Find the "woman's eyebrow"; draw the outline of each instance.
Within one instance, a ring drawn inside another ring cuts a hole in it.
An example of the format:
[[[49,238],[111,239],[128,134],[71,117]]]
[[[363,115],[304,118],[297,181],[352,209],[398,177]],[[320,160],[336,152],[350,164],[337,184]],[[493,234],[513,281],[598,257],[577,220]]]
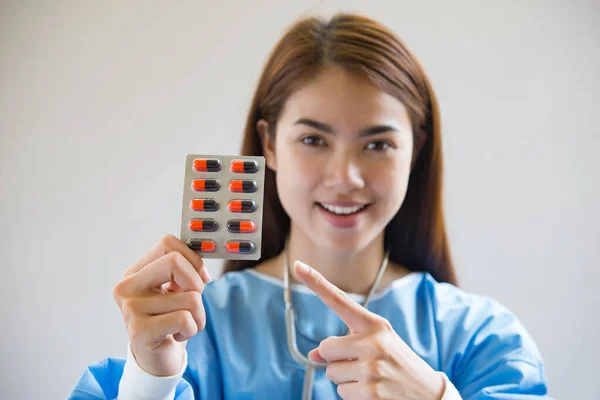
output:
[[[305,125],[329,134],[335,135],[335,130],[330,126],[322,122],[316,121],[312,119],[306,118],[301,118],[295,122],[294,125]],[[359,137],[370,136],[391,131],[400,131],[399,127],[389,124],[383,124],[374,126],[364,129],[359,132]]]

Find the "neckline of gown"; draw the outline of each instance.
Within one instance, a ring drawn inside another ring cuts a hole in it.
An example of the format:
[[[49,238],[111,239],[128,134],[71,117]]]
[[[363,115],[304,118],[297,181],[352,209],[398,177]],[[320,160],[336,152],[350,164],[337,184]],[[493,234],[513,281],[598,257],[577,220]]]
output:
[[[425,273],[418,271],[412,271],[407,274],[399,278],[392,281],[386,286],[376,290],[371,299],[371,302],[375,301],[383,297],[394,289],[412,282],[416,279],[421,277]],[[248,268],[241,271],[241,272],[249,274],[263,281],[281,288],[282,290],[284,288],[284,284],[283,280],[251,268]],[[313,296],[317,295],[305,285],[300,283],[290,283],[290,289],[294,292]],[[365,300],[365,295],[354,293],[345,293],[352,299],[360,303]]]

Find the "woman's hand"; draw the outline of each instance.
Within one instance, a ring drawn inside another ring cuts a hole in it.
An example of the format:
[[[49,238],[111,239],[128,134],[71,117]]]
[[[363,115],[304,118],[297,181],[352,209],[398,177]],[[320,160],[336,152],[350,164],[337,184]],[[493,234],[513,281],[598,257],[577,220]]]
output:
[[[338,393],[344,400],[363,399],[441,400],[445,389],[444,379],[415,353],[408,346],[395,332],[389,322],[384,318],[367,310],[351,299],[341,290],[329,282],[317,271],[307,266],[306,271],[301,268],[306,265],[298,262],[295,265],[295,274],[325,302],[346,324],[350,330],[350,334],[343,337],[330,337],[322,341],[318,347],[310,352],[308,356],[314,361],[329,364],[326,370],[327,377],[338,386]]]
[[[181,370],[186,341],[205,328],[206,318],[201,295],[210,278],[200,256],[179,239],[171,235],[166,235],[143,256],[141,260],[126,269],[124,279],[115,286],[113,294],[122,314],[129,336],[131,349],[140,367],[150,374],[158,376],[169,376],[177,374]]]

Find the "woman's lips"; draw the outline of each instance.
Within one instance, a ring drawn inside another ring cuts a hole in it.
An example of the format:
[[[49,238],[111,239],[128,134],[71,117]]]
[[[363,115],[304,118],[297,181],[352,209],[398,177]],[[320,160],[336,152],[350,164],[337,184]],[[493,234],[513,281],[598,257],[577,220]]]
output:
[[[334,227],[339,228],[352,228],[356,226],[369,207],[368,204],[358,211],[350,214],[337,214],[326,209],[318,203],[318,207],[321,213],[324,217],[327,222]],[[325,203],[328,205],[334,205],[340,207],[355,207],[360,206],[365,204],[363,203],[337,202],[332,203]]]

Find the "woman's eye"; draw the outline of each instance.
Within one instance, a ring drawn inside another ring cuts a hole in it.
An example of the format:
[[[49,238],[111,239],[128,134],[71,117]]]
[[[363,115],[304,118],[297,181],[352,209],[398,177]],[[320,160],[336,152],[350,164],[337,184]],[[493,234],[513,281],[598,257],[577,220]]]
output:
[[[302,139],[302,141],[303,143],[308,145],[311,146],[321,146],[324,144],[324,140],[321,137],[317,136],[308,136]]]
[[[395,147],[390,143],[391,142],[386,141],[376,141],[369,143],[367,146],[367,150],[382,151],[383,151],[390,149]]]

